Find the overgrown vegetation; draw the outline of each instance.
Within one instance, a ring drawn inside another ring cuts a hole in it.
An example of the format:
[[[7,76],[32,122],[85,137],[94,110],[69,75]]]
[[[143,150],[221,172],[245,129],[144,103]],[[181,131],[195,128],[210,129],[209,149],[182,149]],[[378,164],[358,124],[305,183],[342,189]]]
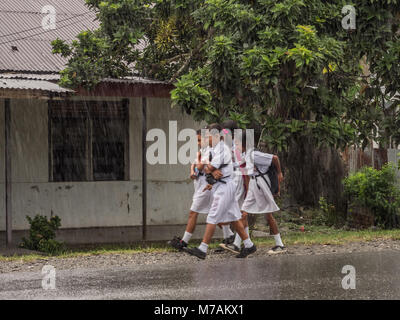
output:
[[[296,158],[291,165],[292,172],[303,172],[304,167],[313,168],[312,183],[307,180],[309,169],[294,178],[305,186],[295,200],[300,204],[318,205],[319,196],[326,194],[326,174],[318,164],[320,157],[316,157],[314,147],[343,148],[354,145],[364,147],[373,140],[383,147],[400,143],[400,121],[399,100],[394,98],[400,87],[400,0],[357,0],[349,3],[344,0],[321,1],[317,0],[86,0],[87,5],[96,13],[100,23],[99,30],[83,31],[70,43],[57,38],[53,43],[53,52],[67,58],[69,62],[61,74],[61,85],[71,87],[84,86],[91,89],[105,77],[143,76],[173,83],[176,87],[171,96],[173,104],[180,107],[195,119],[215,122],[231,118],[237,120],[242,127],[254,127],[271,152],[289,151],[290,159]],[[347,30],[342,23],[348,13],[342,13],[342,9],[350,3],[356,8],[356,30]],[[339,185],[343,176],[336,174],[327,179],[331,185]],[[290,194],[295,194],[299,187],[291,182]],[[340,194],[334,188],[332,194]]]
[[[61,219],[57,216],[53,216],[49,219],[45,216],[37,214],[33,219],[28,216],[26,217],[30,226],[28,239],[23,238],[20,247],[28,249],[42,252],[46,253],[50,255],[54,255],[62,253],[65,249],[64,243],[55,240],[56,232],[61,225]]]
[[[370,167],[365,167],[353,174],[350,174],[344,181],[345,192],[349,199],[350,205],[362,207],[367,209],[373,214],[375,225],[387,228],[400,227],[400,189],[397,182],[396,171],[394,165],[386,164],[380,171]]]

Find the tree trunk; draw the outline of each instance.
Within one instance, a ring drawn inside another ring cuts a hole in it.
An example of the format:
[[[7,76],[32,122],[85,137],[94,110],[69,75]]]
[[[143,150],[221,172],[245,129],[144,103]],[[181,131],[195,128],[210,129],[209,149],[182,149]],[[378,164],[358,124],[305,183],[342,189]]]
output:
[[[338,151],[333,148],[324,147],[318,148],[307,138],[302,138],[291,145],[289,151],[282,154],[281,159],[285,177],[286,192],[289,196],[289,205],[318,206],[320,197],[323,196],[327,201],[335,206],[340,212],[345,212],[346,208],[346,202],[343,196],[343,186],[342,181],[346,172],[344,163]]]

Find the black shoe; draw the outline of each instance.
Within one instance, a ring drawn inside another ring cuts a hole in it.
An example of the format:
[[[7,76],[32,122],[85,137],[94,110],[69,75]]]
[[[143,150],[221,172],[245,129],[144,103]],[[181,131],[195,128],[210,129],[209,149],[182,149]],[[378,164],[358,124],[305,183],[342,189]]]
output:
[[[214,250],[214,252],[219,253],[223,252],[225,251],[227,246],[233,244],[233,243],[235,239],[235,235],[233,235],[228,238],[224,238],[221,244],[219,244],[219,247]]]
[[[286,253],[287,251],[286,247],[282,246],[278,246],[278,245],[274,247],[268,251],[268,254],[277,254]]]
[[[194,248],[185,248],[185,251],[189,254],[197,257],[201,259],[205,259],[206,257],[206,253],[205,253],[198,248],[196,247]]]
[[[243,247],[240,252],[236,257],[237,258],[245,258],[249,255],[253,253],[257,250],[255,245],[253,243],[253,246],[249,248],[247,248]]]
[[[223,244],[227,245],[232,244],[233,244],[233,243],[235,239],[235,235],[230,236],[229,238],[225,238],[223,241]]]
[[[178,250],[181,251],[183,250],[183,248],[187,247],[188,244],[182,240],[182,239],[178,237],[175,237],[170,241],[167,243],[173,247],[173,248]]]

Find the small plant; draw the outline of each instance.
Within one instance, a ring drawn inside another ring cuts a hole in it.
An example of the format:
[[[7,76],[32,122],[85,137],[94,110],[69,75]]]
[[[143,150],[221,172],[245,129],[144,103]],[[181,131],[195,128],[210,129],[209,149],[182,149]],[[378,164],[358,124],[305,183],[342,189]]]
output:
[[[337,216],[336,209],[334,205],[328,203],[326,199],[324,197],[320,197],[319,201],[319,205],[320,209],[319,213],[313,220],[313,222],[317,225],[321,225],[332,226],[336,224],[337,220]]]
[[[33,219],[31,217],[27,216],[28,223],[30,224],[29,239],[23,238],[20,247],[32,250],[37,250],[49,254],[53,255],[61,253],[65,248],[64,243],[55,240],[56,232],[61,225],[61,219],[57,216],[53,216],[49,219],[45,216],[40,215],[36,215]]]
[[[376,226],[382,226],[386,228],[392,228],[400,226],[400,190],[397,184],[397,180],[395,168],[392,164],[386,164],[380,171],[370,167],[366,167],[344,179],[344,189],[350,203],[350,207],[355,207],[359,206],[367,209],[374,215],[374,222]]]
[[[398,162],[398,170],[400,170],[400,154],[399,152],[397,156],[399,157]]]

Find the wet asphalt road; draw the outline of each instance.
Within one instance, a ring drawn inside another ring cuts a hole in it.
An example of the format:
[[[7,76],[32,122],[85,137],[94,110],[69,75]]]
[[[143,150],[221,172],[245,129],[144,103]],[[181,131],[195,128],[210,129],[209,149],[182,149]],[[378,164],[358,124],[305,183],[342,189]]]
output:
[[[193,263],[177,265],[166,264],[152,265],[138,265],[127,268],[56,270],[56,290],[46,290],[42,288],[42,273],[15,272],[0,275],[0,299],[170,299],[174,300],[185,299],[237,299],[241,300],[260,299],[400,299],[400,253],[396,251],[372,252],[341,254],[305,255],[260,256],[243,260],[229,258],[219,261],[198,261],[193,256]],[[356,289],[343,290],[342,285],[343,274],[341,269],[346,265],[354,266],[356,273]]]

